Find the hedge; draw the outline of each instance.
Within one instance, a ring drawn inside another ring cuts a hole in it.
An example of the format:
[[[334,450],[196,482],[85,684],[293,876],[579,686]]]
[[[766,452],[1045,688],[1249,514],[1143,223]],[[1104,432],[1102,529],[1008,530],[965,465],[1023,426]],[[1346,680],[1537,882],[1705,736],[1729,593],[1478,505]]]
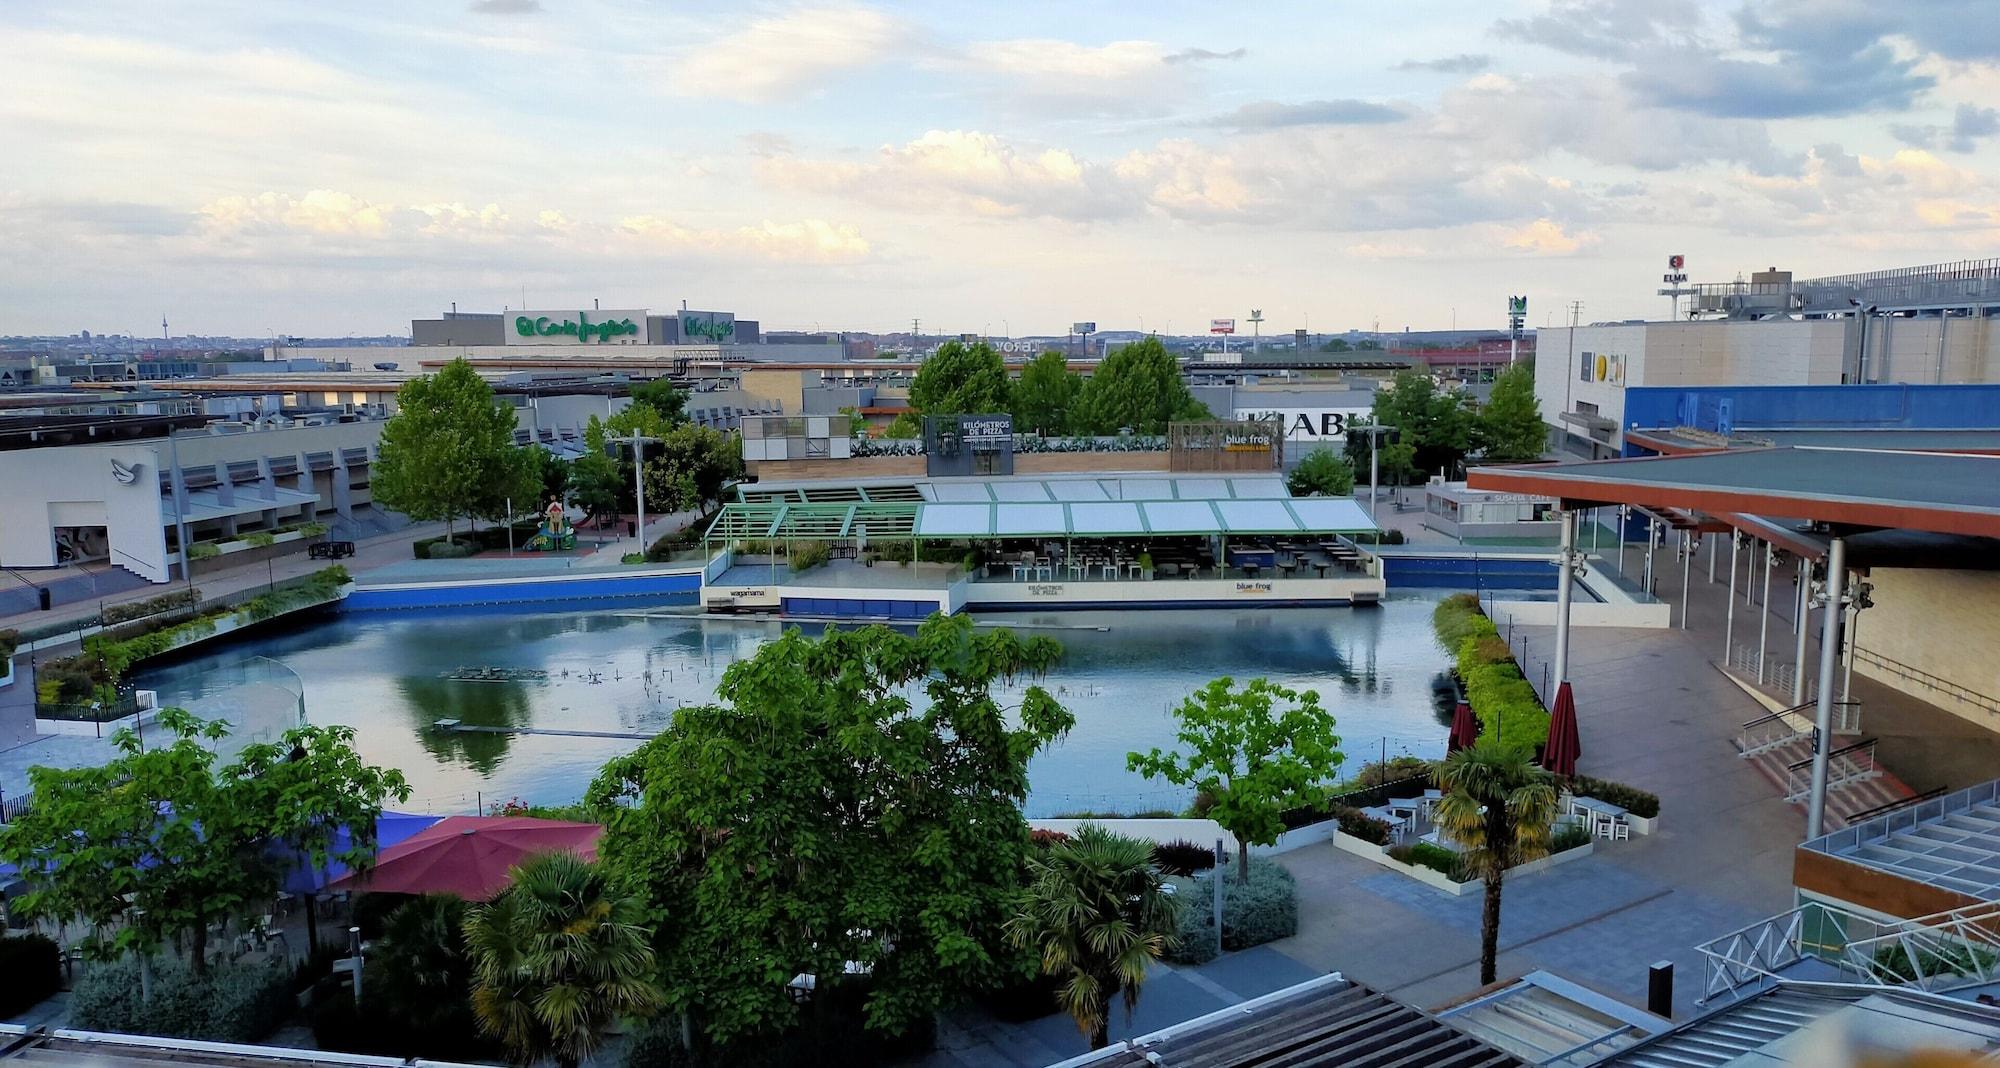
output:
[[[139,968],[131,959],[88,967],[76,980],[71,999],[71,1026],[81,1029],[244,1043],[258,1042],[279,1028],[298,1005],[291,991],[292,971],[281,963],[211,963],[205,976],[195,976],[184,963],[167,956],[154,960],[151,1001],[142,1001]]]
[[[1497,737],[1503,744],[1535,753],[1546,743],[1549,717],[1532,685],[1524,678],[1493,622],[1482,613],[1474,594],[1456,594],[1442,600],[1433,612],[1433,628],[1440,643],[1454,654],[1455,673],[1482,728],[1482,737]]]
[[[0,938],[0,1018],[10,1018],[19,1015],[56,993],[60,984],[60,952],[57,944],[46,936],[31,934]]]
[[[10,658],[17,649],[20,642],[20,635],[18,631],[11,629],[0,629],[0,659]]]
[[[1660,809],[1659,798],[1653,794],[1624,784],[1577,775],[1569,781],[1570,791],[1575,795],[1591,797],[1623,807],[1631,814],[1643,818],[1650,819],[1658,816]]]
[[[1252,856],[1248,883],[1236,877],[1234,865],[1217,871],[1225,872],[1222,949],[1231,950],[1248,948],[1291,936],[1297,932],[1296,880],[1288,870],[1272,859]],[[1190,878],[1173,880],[1182,904],[1176,942],[1163,957],[1174,964],[1202,964],[1217,956],[1212,904],[1213,883],[1217,870]]]
[[[1338,821],[1341,832],[1376,845],[1385,845],[1390,841],[1391,829],[1387,822],[1367,815],[1355,808],[1344,806],[1333,808],[1333,818]]]
[[[1430,868],[1454,882],[1467,882],[1462,856],[1456,852],[1428,842],[1419,841],[1391,847],[1387,852],[1390,857],[1402,863]]]
[[[101,621],[106,627],[176,609],[198,605],[202,599],[202,591],[198,588],[185,588],[173,592],[146,599],[106,606],[102,613]]]

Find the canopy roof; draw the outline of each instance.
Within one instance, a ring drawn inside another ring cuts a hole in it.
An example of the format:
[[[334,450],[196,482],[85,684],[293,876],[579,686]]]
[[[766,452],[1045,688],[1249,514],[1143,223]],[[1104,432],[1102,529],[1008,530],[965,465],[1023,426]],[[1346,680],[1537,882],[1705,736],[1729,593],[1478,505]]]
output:
[[[739,484],[738,497],[744,503],[908,502],[913,503],[1022,503],[1199,500],[1229,499],[1244,500],[1289,498],[1290,494],[1282,479],[1271,475],[1198,475],[1155,473],[1130,473],[1105,476],[1079,475],[1064,477],[990,476],[920,479],[875,479],[839,482],[823,480]]]
[[[1472,469],[1467,475],[1470,487],[1552,496],[1580,505],[1615,504],[1787,517],[1842,527],[1901,529],[1990,537],[2000,536],[2000,456],[1808,447],[1781,447],[1722,451],[1689,455]]]
[[[1192,496],[1186,479],[1178,489],[1190,496],[1147,499],[1033,500],[885,503],[788,503],[779,501],[727,504],[705,534],[709,540],[805,538],[848,539],[1157,536],[1225,534],[1303,535],[1351,533],[1376,529],[1364,508],[1346,498],[1252,498]],[[1212,479],[1213,484],[1251,480]]]

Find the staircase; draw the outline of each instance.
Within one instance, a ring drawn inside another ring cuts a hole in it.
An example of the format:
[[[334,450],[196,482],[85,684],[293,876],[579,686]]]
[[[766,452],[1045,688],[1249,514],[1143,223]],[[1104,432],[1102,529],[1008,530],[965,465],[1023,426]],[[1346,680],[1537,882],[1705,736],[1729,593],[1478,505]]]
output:
[[[1826,830],[1838,830],[1856,818],[1915,796],[1915,792],[1875,760],[1875,739],[1866,737],[1837,746],[1828,757]],[[1800,706],[1746,722],[1735,743],[1740,755],[1783,792],[1787,801],[1804,811],[1809,803],[1813,732],[1798,729]]]

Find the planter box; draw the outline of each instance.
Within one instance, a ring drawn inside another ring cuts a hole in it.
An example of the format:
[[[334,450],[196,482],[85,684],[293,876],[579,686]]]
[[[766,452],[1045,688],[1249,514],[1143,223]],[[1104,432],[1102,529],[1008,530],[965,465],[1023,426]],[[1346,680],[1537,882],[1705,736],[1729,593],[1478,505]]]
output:
[[[1332,836],[1332,844],[1337,848],[1372,861],[1453,896],[1462,896],[1483,891],[1483,881],[1454,882],[1442,873],[1424,866],[1403,864],[1387,854],[1388,847],[1376,845],[1340,831]],[[1595,847],[1595,840],[1585,845],[1520,865],[1507,871],[1509,879],[1528,875],[1593,854]]]

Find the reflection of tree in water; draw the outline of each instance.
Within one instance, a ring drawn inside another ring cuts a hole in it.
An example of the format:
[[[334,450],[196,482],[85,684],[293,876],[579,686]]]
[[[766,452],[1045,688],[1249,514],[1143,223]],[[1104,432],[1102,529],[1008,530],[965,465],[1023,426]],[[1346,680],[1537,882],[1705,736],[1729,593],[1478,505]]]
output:
[[[1438,723],[1448,728],[1452,725],[1456,711],[1457,695],[1455,680],[1449,671],[1442,671],[1435,674],[1431,679],[1433,711]]]
[[[443,679],[405,676],[398,681],[414,720],[414,733],[425,750],[441,763],[460,762],[483,774],[490,775],[505,757],[513,736],[503,733],[466,733],[434,731],[430,725],[437,719],[456,719],[468,725],[495,727],[524,727],[532,720],[532,708],[524,684],[461,682]]]

